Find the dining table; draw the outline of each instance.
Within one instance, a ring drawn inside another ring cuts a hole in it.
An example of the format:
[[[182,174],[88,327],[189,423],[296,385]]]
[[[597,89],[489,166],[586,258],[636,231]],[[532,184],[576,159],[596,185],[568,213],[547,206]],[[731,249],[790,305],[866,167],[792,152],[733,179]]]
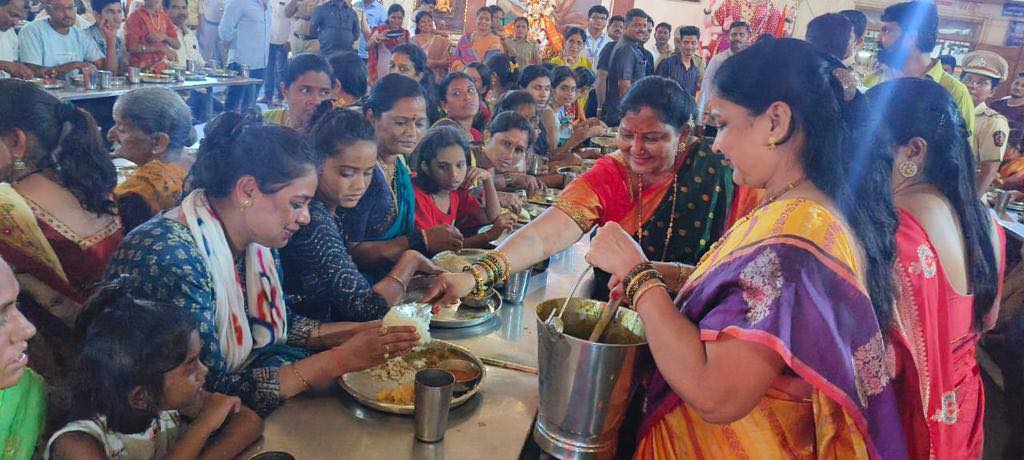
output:
[[[584,258],[591,245],[586,234],[580,241],[550,258],[546,269],[530,276],[527,293],[522,303],[504,303],[494,318],[480,325],[461,329],[430,328],[432,338],[462,346],[480,358],[490,358],[526,369],[514,370],[503,366],[487,365],[479,392],[464,404],[450,410],[448,427],[443,440],[434,444],[415,440],[413,417],[380,412],[362,405],[338,386],[307,393],[289,400],[266,419],[263,437],[241,457],[249,458],[262,452],[285,452],[297,459],[338,458],[381,459],[484,459],[493,460],[518,459],[531,436],[539,401],[538,376],[532,372],[538,366],[536,305],[544,300],[568,295],[577,277],[587,266]],[[581,285],[581,292],[590,292],[594,278],[588,277]]]
[[[162,86],[175,91],[187,91],[206,88],[256,85],[263,84],[261,79],[239,77],[223,78],[206,77],[202,80],[188,80],[179,82],[157,83],[144,83],[132,84],[128,83],[118,86],[101,89],[86,89],[80,86],[68,84],[58,89],[46,90],[51,94],[63,101],[78,101],[117,97],[133,89],[150,86]]]

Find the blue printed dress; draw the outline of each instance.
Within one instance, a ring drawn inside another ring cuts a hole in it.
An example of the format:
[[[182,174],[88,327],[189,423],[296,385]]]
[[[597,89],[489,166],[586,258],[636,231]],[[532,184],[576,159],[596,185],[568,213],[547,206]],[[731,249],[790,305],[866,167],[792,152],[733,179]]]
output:
[[[298,315],[288,310],[288,339],[286,345],[274,345],[254,350],[243,367],[232,372],[221,352],[217,336],[215,294],[213,281],[191,233],[186,225],[159,214],[134,230],[124,239],[108,265],[106,278],[110,279],[125,274],[129,275],[127,285],[129,293],[138,299],[176,304],[191,311],[199,323],[199,331],[203,344],[201,360],[210,369],[205,386],[207,390],[240,397],[244,403],[262,416],[266,416],[283,403],[280,393],[279,369],[284,365],[306,357],[309,353],[305,348],[310,335],[319,322]],[[244,260],[239,260],[235,267],[244,268]],[[239,275],[244,279],[244,270]]]

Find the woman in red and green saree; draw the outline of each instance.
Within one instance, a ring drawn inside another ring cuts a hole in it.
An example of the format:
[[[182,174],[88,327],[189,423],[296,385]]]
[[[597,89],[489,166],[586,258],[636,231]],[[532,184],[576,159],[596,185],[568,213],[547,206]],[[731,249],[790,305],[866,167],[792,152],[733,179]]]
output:
[[[686,266],[694,264],[717,239],[723,230],[731,195],[731,169],[724,164],[724,159],[690,138],[687,124],[695,110],[695,103],[675,82],[661,77],[646,77],[632,87],[622,103],[625,116],[619,132],[619,150],[598,161],[593,168],[570,184],[552,207],[504,241],[498,248],[496,266],[502,267],[499,274],[492,271],[443,274],[428,294],[427,299],[443,291],[446,300],[460,298],[508,274],[523,270],[572,245],[596,226],[616,221],[640,242],[648,258],[662,262],[658,264],[663,276],[680,285]],[[596,287],[603,288],[607,283],[607,274],[601,274]],[[593,293],[596,298],[606,297],[607,291]]]
[[[647,378],[646,406],[635,458],[649,459],[818,458],[854,458],[897,459],[906,457],[883,328],[889,324],[896,290],[892,275],[896,218],[889,194],[864,192],[888,189],[888,164],[877,160],[858,163],[864,173],[854,182],[847,173],[855,159],[844,146],[854,139],[844,134],[842,89],[822,55],[802,40],[782,39],[758,44],[726,61],[716,76],[708,111],[720,127],[714,146],[732,164],[736,183],[766,189],[767,197],[760,207],[734,225],[701,259],[674,301],[634,239],[616,223],[603,226],[593,240],[587,262],[612,273],[614,293],[623,295],[642,318],[656,369]]]
[[[58,384],[75,357],[74,326],[89,288],[101,279],[106,265],[122,238],[121,222],[116,214],[112,193],[116,183],[116,174],[91,115],[67,102],[62,102],[32,83],[16,80],[0,80],[0,138],[14,159],[13,182],[0,184],[0,255],[12,266],[21,287],[20,304],[25,314],[40,330],[28,349],[34,366],[50,383]]]
[[[19,310],[16,301],[19,294],[19,288],[13,272],[4,260],[0,259],[0,364],[0,429],[0,457],[11,460],[29,460],[33,457],[44,422],[46,390],[43,380],[27,366],[28,358],[25,352],[28,340],[32,338],[36,331],[34,327]],[[4,144],[0,144],[1,152]]]
[[[967,128],[950,96],[941,86],[927,79],[900,79],[877,86],[868,92],[874,124],[880,130],[878,146],[873,151],[893,165],[892,182],[893,197],[901,219],[896,235],[897,257],[896,270],[900,293],[890,334],[896,359],[897,377],[895,381],[910,458],[921,459],[981,459],[984,442],[984,387],[975,353],[980,335],[993,327],[999,312],[999,293],[1003,280],[1004,234],[977,197],[974,161]]]

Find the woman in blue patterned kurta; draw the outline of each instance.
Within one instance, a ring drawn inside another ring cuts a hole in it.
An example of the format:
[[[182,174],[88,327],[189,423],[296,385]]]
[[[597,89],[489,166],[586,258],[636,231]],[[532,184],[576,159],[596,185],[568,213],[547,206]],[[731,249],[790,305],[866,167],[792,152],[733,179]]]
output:
[[[319,178],[316,196],[309,204],[310,223],[300,229],[280,252],[284,274],[284,286],[291,308],[307,317],[324,321],[368,321],[382,318],[390,306],[403,301],[410,278],[419,271],[435,274],[439,269],[420,253],[414,250],[404,251],[387,275],[374,284],[363,275],[349,253],[348,236],[337,215],[337,211],[356,207],[365,194],[377,168],[377,144],[372,126],[362,114],[348,109],[330,109],[330,102],[324,102],[321,110],[327,110],[313,126],[310,133],[314,146],[324,162]]]
[[[379,323],[321,323],[292,313],[284,304],[276,254],[270,249],[284,246],[292,234],[309,221],[308,204],[317,187],[317,160],[305,140],[292,129],[247,122],[236,114],[225,114],[211,124],[208,136],[202,143],[190,176],[195,189],[180,206],[155,217],[128,235],[108,266],[108,277],[128,275],[126,286],[136,298],[173,303],[191,311],[199,321],[203,345],[202,360],[211,370],[205,386],[210,390],[238,396],[261,415],[267,415],[286,399],[313,387],[325,385],[345,373],[365,369],[410,350],[419,338],[412,327],[382,330]]]

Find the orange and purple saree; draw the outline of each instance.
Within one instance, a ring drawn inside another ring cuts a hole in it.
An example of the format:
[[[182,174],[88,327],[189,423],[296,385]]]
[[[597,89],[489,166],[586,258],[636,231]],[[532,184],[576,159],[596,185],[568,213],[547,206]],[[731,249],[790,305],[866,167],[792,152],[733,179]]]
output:
[[[790,199],[772,203],[756,210],[735,225],[698,265],[677,298],[682,312],[699,327],[702,341],[714,341],[727,337],[764,345],[779,355],[787,366],[751,412],[733,423],[715,424],[706,422],[679,397],[657,370],[648,378],[645,414],[635,459],[858,458],[905,459],[906,454],[891,376],[891,357],[862,280],[856,254],[858,249],[842,223],[828,209],[808,200]]]

